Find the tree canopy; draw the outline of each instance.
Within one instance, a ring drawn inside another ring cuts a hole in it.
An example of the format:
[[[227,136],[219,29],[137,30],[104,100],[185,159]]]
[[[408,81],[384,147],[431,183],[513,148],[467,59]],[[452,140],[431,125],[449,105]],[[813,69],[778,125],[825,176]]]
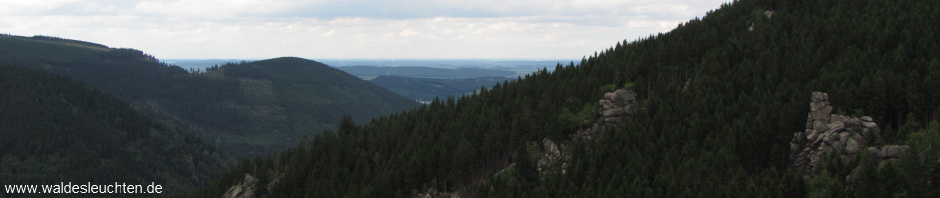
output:
[[[0,113],[0,163],[0,182],[4,185],[50,185],[65,182],[104,184],[123,182],[130,184],[148,184],[153,183],[163,186],[166,193],[178,193],[186,189],[198,186],[218,176],[227,168],[223,162],[223,156],[214,146],[201,140],[189,131],[182,130],[153,119],[138,111],[126,102],[86,84],[45,72],[0,63]]]
[[[216,196],[246,173],[259,176],[261,183],[279,182],[271,189],[259,189],[260,197],[412,196],[428,189],[479,196],[563,196],[606,197],[627,195],[649,197],[786,197],[816,195],[823,189],[841,196],[847,192],[828,188],[841,185],[842,179],[837,178],[806,181],[788,169],[788,144],[793,132],[804,128],[809,94],[814,91],[828,92],[832,101],[838,101],[837,112],[871,115],[884,127],[888,144],[906,142],[911,132],[903,123],[927,123],[936,118],[940,85],[936,35],[940,6],[931,1],[765,0],[743,0],[727,3],[701,17],[679,24],[674,30],[631,41],[625,41],[576,63],[559,64],[551,73],[544,69],[518,80],[499,84],[471,95],[434,100],[431,104],[400,114],[380,117],[357,128],[356,133],[328,132],[313,137],[311,142],[269,157],[245,161],[214,184],[191,195]],[[591,146],[576,144],[566,175],[542,175],[537,183],[530,180],[524,164],[516,152],[547,137],[563,143],[572,132],[563,112],[576,112],[601,98],[609,85],[629,87],[639,95],[642,107],[630,124],[607,133]],[[885,193],[902,194],[914,192],[918,183],[896,178],[897,184]],[[900,169],[891,175],[931,175],[937,168]],[[920,161],[921,167],[936,167],[936,161]]]

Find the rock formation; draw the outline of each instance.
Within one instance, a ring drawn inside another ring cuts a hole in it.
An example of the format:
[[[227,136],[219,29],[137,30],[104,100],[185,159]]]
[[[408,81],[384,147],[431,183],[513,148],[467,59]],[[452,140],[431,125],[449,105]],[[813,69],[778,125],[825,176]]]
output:
[[[598,107],[597,112],[598,118],[591,128],[579,130],[573,137],[575,140],[582,141],[589,141],[598,137],[604,130],[608,126],[616,127],[620,125],[624,115],[628,118],[635,114],[638,109],[638,105],[636,99],[636,95],[634,92],[624,89],[619,89],[613,92],[606,93],[604,97],[598,101],[600,107]],[[590,123],[590,120],[585,121]]]
[[[636,99],[636,95],[634,92],[624,89],[619,89],[614,92],[606,93],[605,94],[604,98],[599,100],[600,107],[598,109],[598,115],[601,115],[606,123],[619,124],[621,116],[626,115],[630,116],[636,112],[637,108]]]
[[[562,174],[567,167],[567,163],[563,162],[562,161],[566,160],[570,157],[568,154],[570,150],[567,146],[555,143],[551,140],[545,137],[542,141],[544,155],[542,157],[538,162],[538,170],[543,173],[549,167],[560,162],[562,162],[561,166]]]
[[[249,174],[246,173],[243,182],[235,185],[229,188],[223,196],[223,198],[249,198],[254,197],[254,191],[255,187],[258,182],[258,180],[254,178]]]
[[[775,12],[774,10],[765,8],[763,14],[763,15],[769,19],[770,19]],[[755,29],[755,25],[757,25],[753,22],[747,22],[751,25],[748,27],[748,31],[752,31]]]
[[[829,103],[827,93],[813,92],[810,105],[811,112],[807,115],[806,131],[802,132],[798,131],[794,133],[794,137],[791,141],[791,153],[792,167],[801,173],[808,179],[816,166],[828,156],[840,158],[844,163],[852,163],[860,151],[868,145],[881,142],[880,130],[871,117],[852,118],[842,115],[832,114],[833,108]]]
[[[806,130],[802,132],[796,131],[790,144],[791,148],[790,158],[793,162],[791,168],[804,175],[804,179],[810,179],[817,165],[821,164],[825,160],[840,159],[844,166],[855,167],[851,174],[845,176],[845,192],[852,192],[853,184],[858,180],[860,167],[856,162],[861,152],[868,152],[868,156],[874,159],[880,171],[888,162],[897,162],[904,152],[911,149],[907,146],[892,145],[879,148],[872,146],[882,144],[881,132],[872,118],[868,116],[863,116],[859,118],[850,118],[843,115],[831,114],[833,109],[830,105],[827,93],[813,92],[811,98],[810,111],[807,116]]]
[[[611,127],[620,127],[622,120],[628,120],[635,114],[639,107],[637,103],[637,97],[635,93],[626,89],[618,89],[613,92],[605,93],[604,97],[598,101],[599,105],[595,117],[583,121],[590,124],[592,120],[596,120],[590,128],[581,129],[571,136],[574,141],[591,142],[600,137],[605,130]],[[558,144],[547,138],[542,140],[543,152],[544,154],[539,161],[538,165],[540,172],[544,172],[554,167],[559,167],[563,175],[568,165],[565,161],[570,157],[569,155],[571,148],[563,144]]]
[[[417,198],[439,198],[443,197],[456,198],[460,198],[462,197],[460,193],[455,193],[457,192],[451,193],[445,192],[441,192],[434,188],[427,188],[427,189],[420,193],[415,196]]]

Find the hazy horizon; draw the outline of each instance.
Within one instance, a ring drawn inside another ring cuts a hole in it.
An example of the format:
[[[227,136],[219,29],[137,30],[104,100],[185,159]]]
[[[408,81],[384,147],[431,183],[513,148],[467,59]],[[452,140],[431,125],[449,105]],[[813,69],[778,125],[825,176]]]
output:
[[[453,69],[464,68],[474,68],[500,70],[517,72],[517,75],[524,75],[543,68],[552,71],[558,63],[565,64],[572,62],[578,62],[581,60],[567,59],[543,59],[539,60],[531,59],[435,59],[375,59],[353,58],[304,58],[307,59],[317,61],[332,67],[366,66],[387,67],[423,67]],[[202,69],[216,65],[221,65],[227,63],[237,63],[243,61],[251,62],[265,59],[159,59],[160,61],[179,66],[185,69]]]
[[[297,2],[284,0],[206,1],[184,0],[128,1],[108,0],[54,0],[50,1],[0,1],[0,33],[28,36],[45,35],[98,43],[113,47],[138,49],[162,59],[224,59],[228,57],[241,57],[245,59],[263,59],[286,56],[332,58],[439,59],[578,59],[626,40],[630,41],[673,29],[680,23],[702,16],[709,10],[719,7],[726,0],[675,0],[655,1],[612,0],[590,1],[530,0],[516,1],[435,1],[421,0],[389,2],[372,0],[351,2],[330,0]]]

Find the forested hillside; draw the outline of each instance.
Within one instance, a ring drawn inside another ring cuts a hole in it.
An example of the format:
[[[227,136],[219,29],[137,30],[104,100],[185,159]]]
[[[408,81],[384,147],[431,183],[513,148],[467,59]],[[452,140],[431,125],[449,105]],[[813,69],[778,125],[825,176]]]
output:
[[[835,196],[880,197],[890,196],[933,197],[940,195],[940,150],[935,146],[916,146],[901,160],[875,172],[867,171],[855,190],[845,191],[843,175],[847,170],[834,164],[820,169],[811,180],[791,171],[788,153],[793,132],[805,130],[810,92],[829,92],[829,100],[839,102],[834,111],[841,115],[871,115],[880,126],[886,144],[940,145],[936,123],[940,94],[940,57],[936,32],[940,32],[940,1],[889,0],[742,0],[726,4],[702,17],[680,24],[670,32],[621,43],[583,59],[580,63],[560,64],[551,72],[544,70],[473,95],[444,99],[405,113],[381,117],[359,127],[347,120],[335,131],[317,135],[307,142],[275,156],[246,160],[208,187],[188,194],[195,197],[217,197],[232,189],[251,189],[255,197],[407,197],[435,191],[485,197],[830,197]],[[585,125],[572,112],[592,112],[605,92],[622,87],[637,92],[640,109],[617,130],[608,130],[596,143],[584,144],[569,140],[570,135]],[[544,137],[573,147],[566,172],[541,174],[534,165]],[[258,186],[240,185],[250,180]]]
[[[248,156],[282,149],[303,137],[332,128],[341,116],[348,114],[358,121],[365,121],[380,115],[397,112],[415,107],[417,103],[320,63],[308,60],[276,61],[272,60],[230,65],[231,68],[254,67],[254,78],[206,73],[191,73],[179,67],[158,62],[155,58],[138,50],[109,48],[105,45],[45,36],[25,37],[0,34],[0,61],[27,68],[40,69],[88,83],[123,99],[144,110],[152,116],[166,121],[175,127],[191,131],[228,153],[237,156]]]
[[[83,83],[45,72],[0,63],[0,138],[0,183],[7,185],[39,184],[50,185],[65,182],[103,184],[122,182],[129,184],[157,184],[163,186],[165,193],[177,193],[185,189],[195,187],[218,176],[226,170],[219,152],[214,147],[198,138],[190,132],[166,125],[139,112],[126,102]],[[26,194],[0,194],[0,197],[18,197]],[[139,196],[131,194],[121,196]]]
[[[442,79],[436,78],[422,78],[395,76],[379,76],[368,81],[370,82],[409,98],[416,99],[430,100],[437,98],[458,97],[465,94],[469,94],[483,87],[491,87],[496,84],[516,79],[500,77],[478,78]]]
[[[262,115],[261,120],[254,117],[245,118],[247,122],[255,122],[249,126],[268,131],[284,131],[307,132],[298,134],[292,137],[297,139],[333,128],[343,115],[350,115],[353,120],[364,121],[381,115],[399,112],[407,108],[418,106],[416,102],[351,75],[318,62],[299,58],[287,57],[235,64],[229,64],[208,68],[206,73],[200,74],[210,77],[222,76],[226,79],[235,79],[239,81],[244,90],[246,100],[252,105],[238,108],[246,108],[250,115]],[[280,125],[271,125],[270,121],[287,123]],[[272,119],[264,119],[264,117],[275,117]]]

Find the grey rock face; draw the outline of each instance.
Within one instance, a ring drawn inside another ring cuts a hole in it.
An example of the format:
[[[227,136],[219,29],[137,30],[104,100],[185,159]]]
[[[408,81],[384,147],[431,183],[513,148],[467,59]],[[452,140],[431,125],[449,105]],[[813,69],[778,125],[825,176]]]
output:
[[[823,108],[824,107],[828,106],[828,94],[821,92],[813,92],[811,98],[811,104],[810,102],[811,111],[814,112]]]
[[[590,128],[580,130],[572,136],[575,140],[584,141],[595,140],[606,127],[616,127],[620,125],[624,119],[629,119],[639,108],[636,99],[636,94],[630,90],[622,89],[618,89],[613,92],[605,93],[604,97],[598,101],[600,107],[596,110],[597,118],[585,120],[590,123],[590,120],[597,120],[597,122]]]
[[[813,92],[810,99],[810,111],[807,115],[806,132],[796,132],[791,142],[791,151],[790,156],[793,163],[791,167],[801,173],[807,178],[811,176],[817,164],[821,162],[824,158],[833,154],[838,158],[845,159],[844,163],[852,163],[860,150],[867,147],[868,140],[875,140],[880,142],[880,131],[870,117],[852,118],[842,115],[832,114],[833,108],[830,104],[828,94],[820,92]]]
[[[868,116],[863,116],[859,118],[853,118],[843,115],[831,114],[834,108],[829,104],[828,94],[820,92],[813,92],[811,97],[810,110],[807,116],[806,132],[796,131],[790,143],[791,149],[790,158],[792,162],[791,168],[803,174],[805,179],[810,179],[816,166],[826,160],[828,156],[833,156],[837,159],[841,159],[845,166],[856,166],[852,173],[845,176],[846,191],[850,191],[859,174],[859,169],[855,163],[860,152],[866,152],[878,160],[879,170],[886,164],[897,160],[911,148],[907,146],[883,146],[882,148],[872,147],[870,143],[882,144],[881,132],[873,118]]]
[[[254,189],[257,184],[258,180],[254,178],[249,174],[246,173],[242,183],[237,184],[229,188],[223,196],[223,198],[249,198],[254,197]]]
[[[542,139],[543,150],[544,154],[538,162],[538,168],[540,172],[545,172],[553,167],[557,167],[556,164],[561,164],[560,168],[562,172],[567,168],[568,164],[564,162],[570,158],[570,148],[562,144],[558,144],[547,138]]]
[[[616,109],[612,109],[604,110],[602,114],[605,117],[618,117],[624,114],[624,108],[614,108]]]
[[[910,146],[883,146],[878,156],[882,158],[883,159],[896,158],[900,158],[903,152],[910,150]]]
[[[846,153],[851,154],[857,154],[861,146],[856,139],[848,139],[848,141],[846,141],[846,150],[845,148]]]
[[[637,97],[635,93],[626,89],[619,89],[612,92],[605,93],[603,98],[598,100],[599,108],[595,111],[595,117],[585,119],[585,123],[589,123],[594,122],[591,127],[578,130],[572,137],[572,140],[590,143],[600,137],[605,129],[612,127],[616,128],[623,124],[628,123],[630,118],[639,110],[639,106],[637,102]],[[563,175],[567,166],[567,161],[570,151],[566,145],[554,142],[547,138],[542,140],[543,150],[544,154],[538,163],[539,169],[543,173],[551,169],[555,170],[560,167],[560,171]]]

